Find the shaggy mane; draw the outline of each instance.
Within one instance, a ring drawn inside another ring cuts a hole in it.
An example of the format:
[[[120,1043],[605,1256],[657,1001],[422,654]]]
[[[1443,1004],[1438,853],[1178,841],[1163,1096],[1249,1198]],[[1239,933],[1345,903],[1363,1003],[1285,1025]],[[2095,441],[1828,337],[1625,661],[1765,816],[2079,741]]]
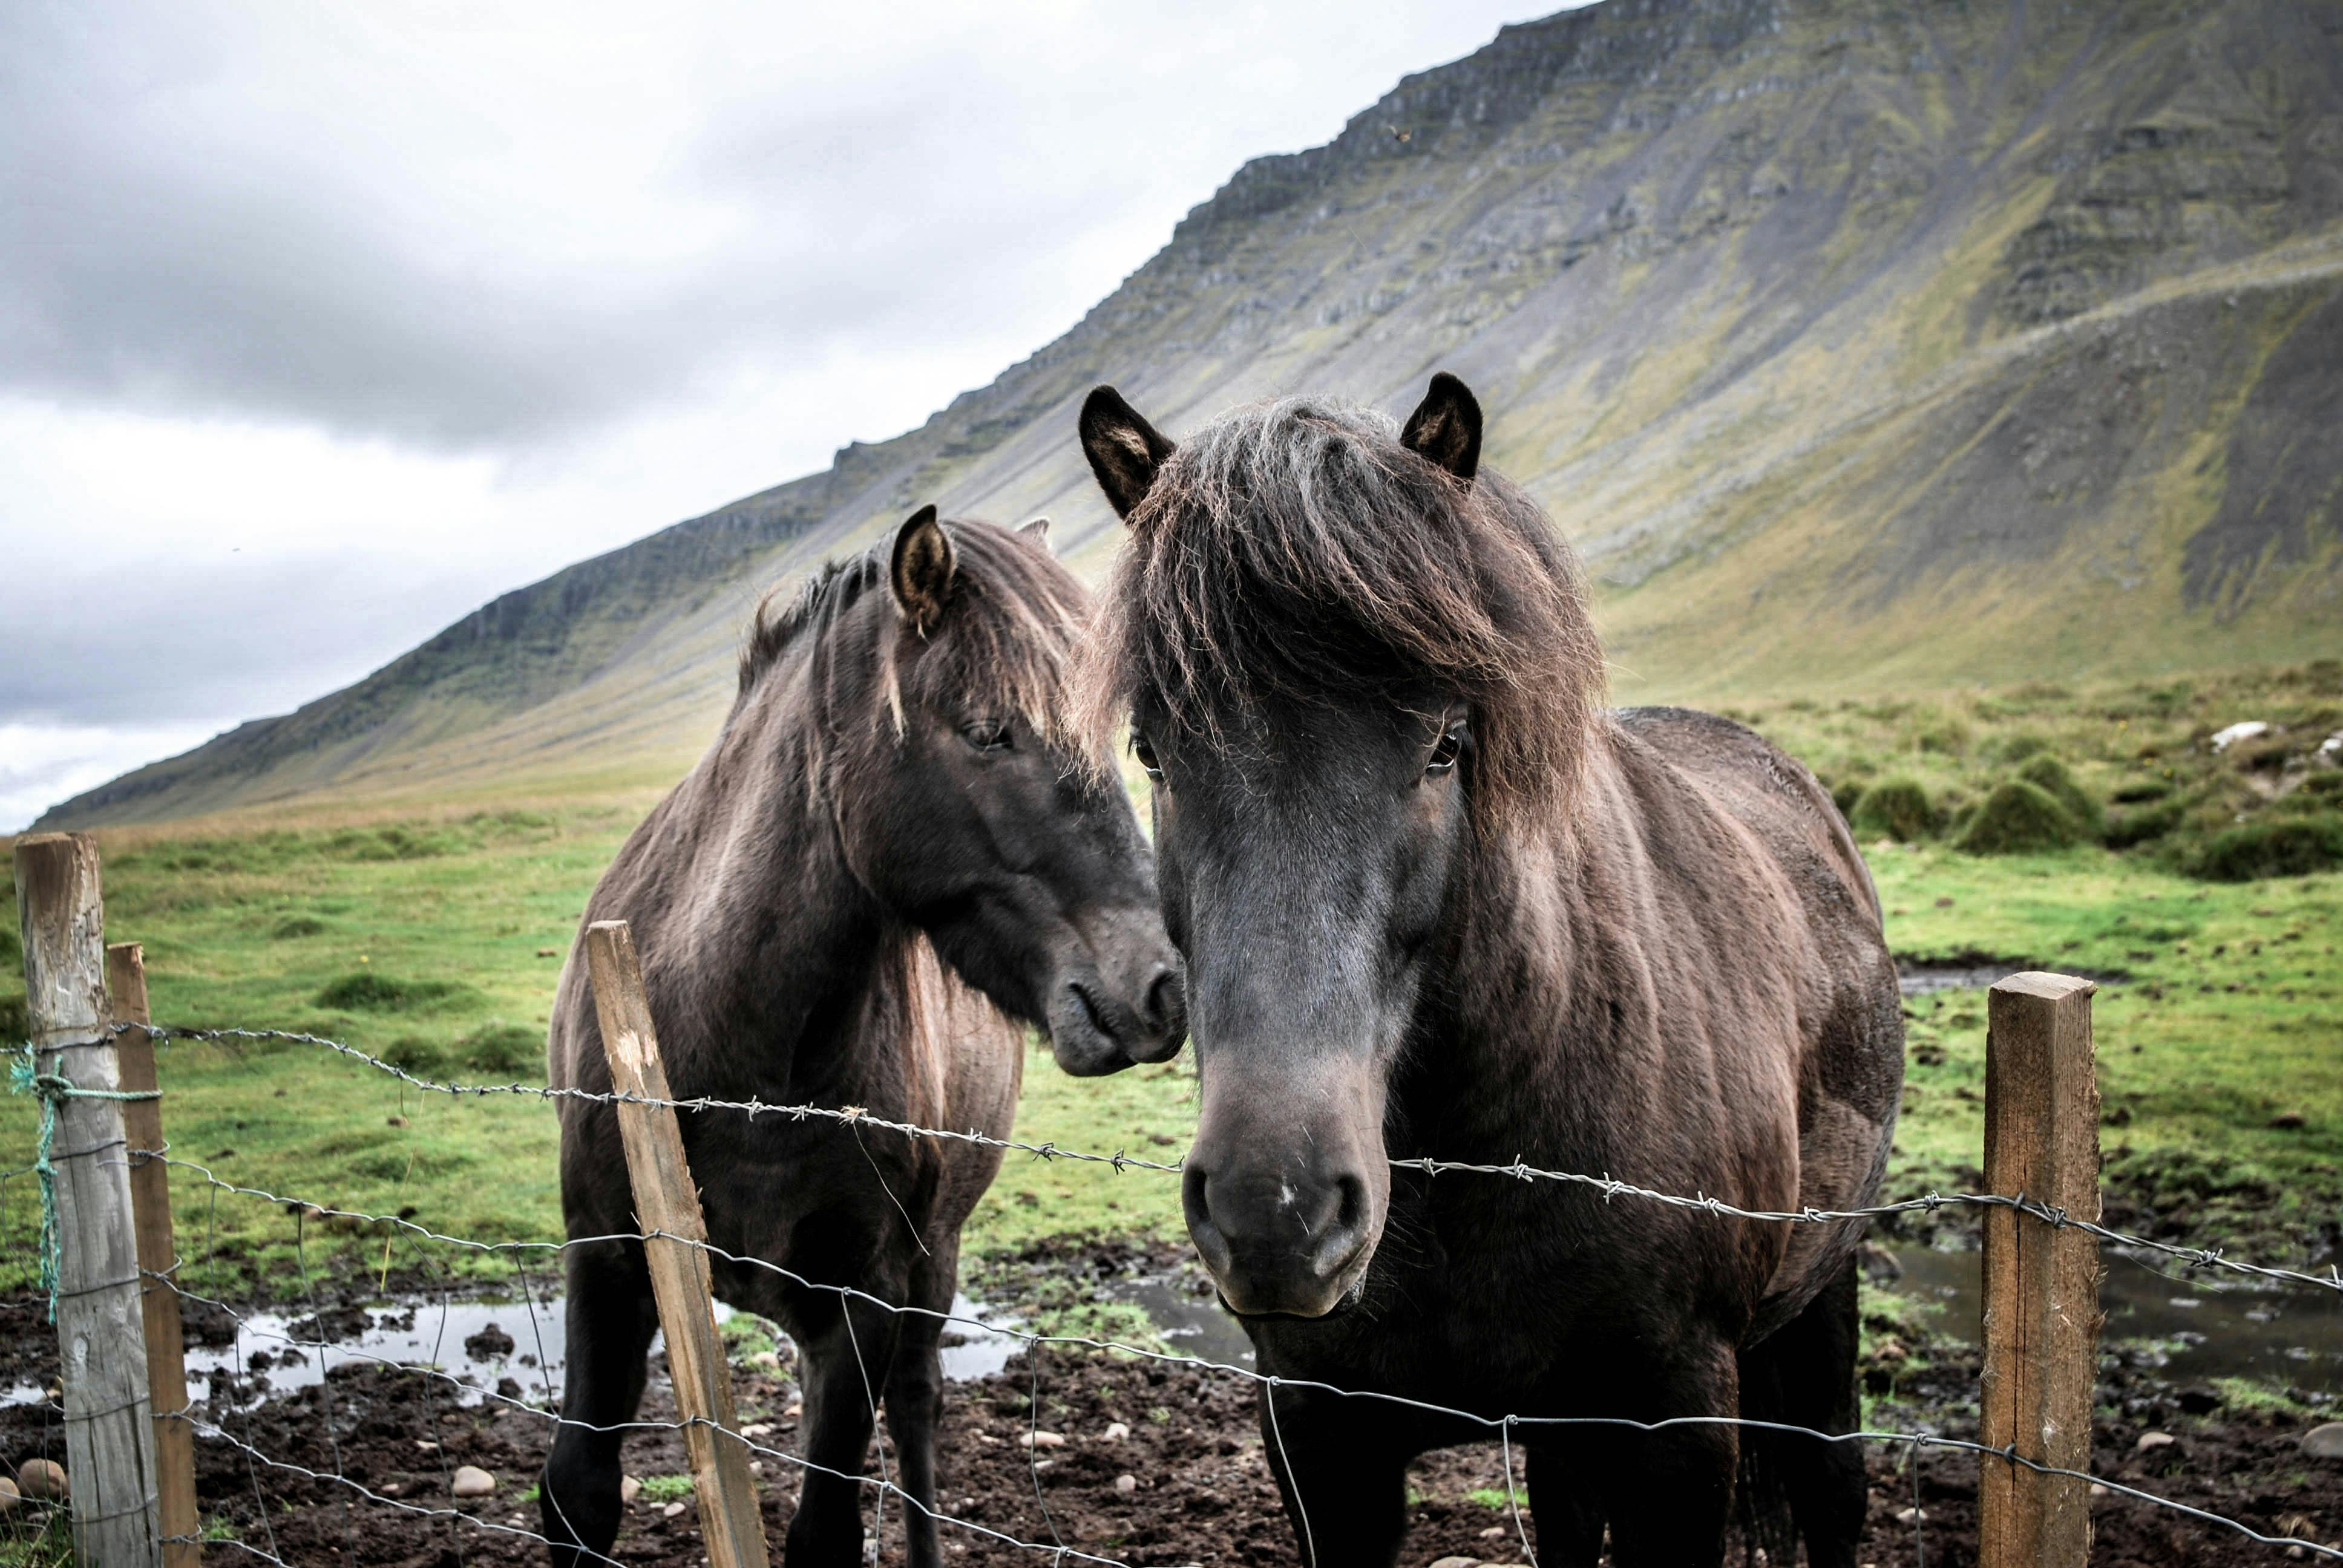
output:
[[[898,739],[905,730],[907,701],[1017,715],[1049,742],[1073,744],[1067,682],[1076,641],[1087,617],[1087,593],[1045,548],[996,524],[970,520],[943,521],[956,563],[950,604],[940,624],[923,641],[896,611],[888,581],[892,534],[843,562],[830,562],[783,602],[786,588],[776,588],[760,603],[743,645],[734,721],[769,675],[801,648],[810,665],[817,764],[813,782],[819,793],[840,743],[885,733]],[[841,691],[865,686],[872,695],[872,724],[854,726],[841,708]],[[854,608],[874,592],[883,601],[872,616],[855,618]]]
[[[1487,828],[1568,819],[1588,748],[1596,741],[1604,667],[1575,559],[1534,501],[1485,468],[1467,486],[1400,445],[1396,423],[1376,409],[1297,397],[1235,409],[1192,437],[1174,451],[1130,518],[1130,545],[1117,563],[1079,682],[1081,722],[1094,738],[1111,734],[1142,695],[1163,704],[1174,724],[1220,748],[1259,731],[1269,709],[1436,689],[1471,703],[1478,753],[1472,784],[1475,816]]]

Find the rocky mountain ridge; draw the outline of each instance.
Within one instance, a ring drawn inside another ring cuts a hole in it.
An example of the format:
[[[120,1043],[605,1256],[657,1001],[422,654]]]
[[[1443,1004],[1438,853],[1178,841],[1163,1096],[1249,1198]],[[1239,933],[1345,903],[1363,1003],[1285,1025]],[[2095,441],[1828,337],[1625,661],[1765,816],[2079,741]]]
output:
[[[844,447],[831,466],[502,597],[356,686],[67,801],[45,824],[136,819],[328,791],[390,791],[689,756],[721,716],[734,638],[756,587],[868,538],[926,499],[960,515],[1055,515],[1061,546],[1086,571],[1103,565],[1116,533],[1071,442],[1072,407],[1106,379],[1174,434],[1233,401],[1292,389],[1402,405],[1435,365],[1463,374],[1492,413],[1488,457],[1539,497],[1589,558],[1623,691],[1685,694],[1797,684],[1859,688],[2290,657],[2337,630],[2343,499],[2343,6],[2328,0],[1608,0],[1503,31],[1470,57],[1406,78],[1322,148],[1252,160],[1071,331],[899,438]]]

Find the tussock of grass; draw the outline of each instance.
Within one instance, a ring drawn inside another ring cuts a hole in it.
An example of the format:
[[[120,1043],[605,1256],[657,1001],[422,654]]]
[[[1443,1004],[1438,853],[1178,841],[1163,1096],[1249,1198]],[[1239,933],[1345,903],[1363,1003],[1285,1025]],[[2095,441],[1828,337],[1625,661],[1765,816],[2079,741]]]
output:
[[[1968,853],[1979,855],[2023,854],[2067,848],[2080,840],[2079,828],[2056,798],[2038,786],[2022,779],[2012,779],[1996,786],[1963,828],[1955,846]]]
[[[1935,836],[1941,825],[1941,816],[1923,785],[1909,777],[1898,777],[1872,785],[1863,792],[1850,815],[1851,827],[1866,838],[1886,837],[1900,842],[1912,842]]]
[[[478,1073],[508,1076],[521,1074],[542,1077],[546,1060],[546,1036],[544,1031],[516,1025],[495,1022],[458,1040],[454,1053],[468,1068]]]
[[[2295,819],[2242,824],[2217,834],[2189,862],[2193,873],[2210,881],[2243,881],[2268,878],[2302,876],[2343,866],[2343,820]]]
[[[2105,812],[2102,804],[2081,787],[2071,769],[2061,759],[2046,751],[2029,758],[2015,775],[2019,780],[2035,785],[2051,796],[2073,820],[2080,838],[2098,839],[2105,826]]]
[[[435,980],[400,980],[368,969],[343,975],[322,989],[314,999],[317,1007],[334,1010],[360,1010],[373,1012],[405,1012],[428,1010],[451,1005],[468,998],[470,989],[455,982]]]

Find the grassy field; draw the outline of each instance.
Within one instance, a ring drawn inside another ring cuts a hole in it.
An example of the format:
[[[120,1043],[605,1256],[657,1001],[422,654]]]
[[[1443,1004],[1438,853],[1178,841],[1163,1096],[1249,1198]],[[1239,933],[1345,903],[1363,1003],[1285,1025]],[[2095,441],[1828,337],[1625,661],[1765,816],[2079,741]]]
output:
[[[2109,1180],[2116,1191],[2214,1239],[2298,1258],[2329,1244],[2343,1200],[2343,965],[2336,956],[2343,872],[2241,879],[2234,835],[2304,822],[2313,849],[2337,817],[2315,750],[2343,721],[2343,673],[2317,667],[2148,687],[2032,688],[1827,706],[1793,701],[1735,709],[1811,762],[1856,813],[1897,953],[1922,959],[2005,958],[2112,976],[2097,1004]],[[468,1082],[535,1079],[555,977],[592,882],[650,801],[628,796],[395,821],[212,824],[103,834],[108,936],[144,941],[158,1021],[311,1031]],[[488,1241],[558,1237],[554,1118],[536,1099],[421,1094],[363,1065],[299,1044],[167,1045],[166,1123],[175,1151],[239,1185],[330,1207],[407,1215],[438,1231]],[[1177,1182],[1165,1175],[1013,1157],[971,1225],[971,1253],[999,1259],[1061,1235],[1180,1237]],[[1963,990],[1911,1003],[1910,1084],[1890,1191],[1970,1181],[1980,1138],[1984,997]],[[418,1261],[409,1244],[209,1188],[183,1171],[174,1174],[181,1235],[200,1284],[229,1286],[300,1268],[400,1269]],[[1174,1157],[1192,1127],[1192,1081],[1183,1061],[1088,1082],[1063,1078],[1039,1051],[1029,1064],[1019,1134],[1081,1149]],[[2071,842],[2018,853],[1971,853],[2001,786],[2047,756],[2064,766]],[[0,1189],[0,1287],[29,1281],[36,1196],[21,1175]],[[0,1165],[30,1159],[35,1116],[26,1099],[0,1096]],[[2237,719],[2284,727],[2215,756],[2206,737]],[[20,999],[0,990],[0,1030],[21,1030]],[[15,974],[14,934],[0,941],[0,973]],[[448,1251],[452,1267],[490,1266]]]

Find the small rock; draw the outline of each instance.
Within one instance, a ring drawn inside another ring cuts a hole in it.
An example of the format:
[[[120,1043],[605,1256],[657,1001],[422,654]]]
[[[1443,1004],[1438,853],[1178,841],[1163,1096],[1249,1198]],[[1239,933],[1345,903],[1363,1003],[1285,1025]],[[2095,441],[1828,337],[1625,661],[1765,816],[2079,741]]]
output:
[[[751,1422],[739,1428],[739,1435],[745,1439],[755,1440],[772,1434],[773,1428],[769,1423],[760,1422]]]
[[[660,1511],[662,1516],[669,1519],[679,1517],[686,1512],[686,1504],[679,1501],[666,1503]]]
[[[802,1409],[801,1403],[793,1402],[784,1409],[783,1415],[784,1419],[795,1419],[800,1416]]]
[[[1928,1516],[1924,1510],[1916,1507],[1906,1507],[1896,1513],[1896,1517],[1898,1523],[1908,1525],[1916,1523],[1926,1523]]]
[[[2093,1483],[2089,1490],[2089,1495],[2095,1498],[2111,1495],[2107,1488],[2100,1483]]]
[[[1481,1568],[1478,1560],[1462,1556],[1450,1556],[1436,1560],[1431,1564],[1429,1568]]]
[[[2302,1130],[2307,1124],[2307,1115],[2299,1111],[2287,1111],[2275,1115],[2269,1121],[2268,1125],[2272,1130],[2292,1131]]]
[[[387,1496],[397,1496],[402,1489],[399,1483],[394,1481],[383,1483],[378,1489],[381,1493]]]
[[[1508,1533],[1504,1525],[1492,1525],[1478,1532],[1482,1539],[1500,1539]]]
[[[1066,1440],[1061,1434],[1046,1431],[1032,1431],[1020,1434],[1018,1441],[1020,1446],[1031,1448],[1055,1448],[1063,1446]]]
[[[780,1361],[776,1352],[768,1350],[755,1352],[747,1358],[747,1364],[752,1368],[768,1372],[778,1372],[780,1369]]]
[[[622,1478],[619,1491],[622,1505],[631,1505],[637,1499],[642,1489],[642,1483],[639,1478],[632,1475],[627,1475]]]
[[[29,1499],[63,1500],[69,1496],[69,1480],[64,1468],[54,1462],[44,1458],[35,1458],[24,1462],[18,1468],[16,1483],[21,1495]]]
[[[2249,720],[2234,723],[2216,732],[2209,739],[2210,749],[2217,754],[2226,751],[2229,747],[2242,741],[2254,739],[2268,732],[2272,727],[2268,721]]]
[[[2301,1438],[2301,1451],[2309,1457],[2333,1460],[2343,1459],[2343,1422],[2328,1422],[2311,1429]]]
[[[440,1443],[434,1440],[419,1439],[415,1441],[415,1445],[417,1450],[424,1452],[437,1452],[440,1447]]]
[[[494,1477],[486,1471],[473,1465],[462,1465],[456,1470],[451,1483],[451,1494],[458,1498],[474,1498],[488,1496],[494,1493],[497,1484]]]
[[[2135,1443],[2135,1453],[2145,1453],[2177,1444],[2178,1441],[2173,1434],[2159,1431],[2150,1431],[2142,1432]]]
[[[1873,1355],[1875,1360],[1885,1362],[1901,1362],[1908,1358],[1909,1352],[1899,1341],[1892,1337],[1885,1337],[1874,1345]]]
[[[1122,1440],[1130,1436],[1130,1428],[1126,1423],[1117,1421],[1109,1423],[1102,1434],[1103,1440],[1111,1442]]]
[[[1134,1494],[1138,1488],[1138,1481],[1134,1474],[1125,1473],[1118,1476],[1113,1483],[1114,1490],[1119,1493],[1126,1496]]]
[[[0,1475],[0,1513],[5,1513],[18,1505],[21,1501],[21,1495],[14,1480]]]

